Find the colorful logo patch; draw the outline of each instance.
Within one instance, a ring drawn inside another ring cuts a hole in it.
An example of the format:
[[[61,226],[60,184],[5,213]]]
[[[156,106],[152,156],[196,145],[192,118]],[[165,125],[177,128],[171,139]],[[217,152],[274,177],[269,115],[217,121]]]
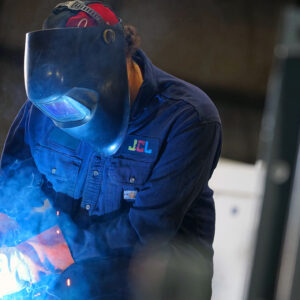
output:
[[[135,139],[134,138],[133,145],[129,146],[128,149],[129,151],[136,152],[144,153],[148,154],[152,154],[152,149],[150,149],[149,145],[149,141],[145,140]]]
[[[125,158],[131,158],[135,160],[136,159],[147,162],[151,162],[155,160],[157,157],[159,150],[159,139],[152,137],[146,136],[128,135],[125,141],[121,147],[119,151],[120,154],[124,155]]]

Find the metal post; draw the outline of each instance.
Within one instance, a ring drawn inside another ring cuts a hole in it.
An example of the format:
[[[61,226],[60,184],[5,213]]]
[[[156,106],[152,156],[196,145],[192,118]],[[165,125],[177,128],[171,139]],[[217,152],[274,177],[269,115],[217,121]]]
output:
[[[261,135],[261,143],[267,170],[265,181],[265,188],[260,225],[257,236],[257,242],[248,296],[248,300],[273,300],[276,292],[276,286],[280,267],[283,243],[285,239],[285,231],[291,199],[299,141],[300,107],[300,35],[300,10],[295,8],[289,8],[284,15],[280,41],[279,45],[275,49],[275,64],[269,86],[267,104]],[[280,300],[289,300],[281,298]]]

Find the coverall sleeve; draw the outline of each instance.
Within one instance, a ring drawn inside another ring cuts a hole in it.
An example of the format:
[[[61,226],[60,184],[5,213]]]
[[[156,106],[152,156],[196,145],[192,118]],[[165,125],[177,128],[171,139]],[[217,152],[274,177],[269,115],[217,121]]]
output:
[[[42,176],[38,171],[33,160],[29,146],[24,142],[25,132],[25,126],[30,103],[26,102],[21,109],[13,123],[8,134],[1,157],[0,182],[0,194],[1,212],[6,213],[16,218],[21,215],[24,209],[32,204],[34,206],[35,202],[41,195],[40,187],[42,182]],[[32,195],[31,197],[28,197],[29,193]],[[27,202],[30,198],[32,202]]]
[[[0,213],[5,213],[18,220],[24,223],[28,216],[32,215],[33,209],[39,207],[43,206],[46,199],[52,200],[55,194],[49,189],[45,189],[44,184],[45,183],[44,176],[39,171],[32,156],[30,148],[26,140],[26,129],[27,121],[32,106],[31,102],[27,101],[20,110],[10,129],[5,142],[1,158],[0,167]],[[28,226],[33,225],[28,222]]]
[[[106,253],[113,253],[113,250],[131,248],[136,245],[144,245],[155,238],[160,237],[160,241],[168,242],[176,235],[187,212],[208,182],[220,156],[221,142],[221,125],[217,122],[208,122],[200,121],[196,111],[186,110],[174,125],[167,140],[163,146],[163,150],[148,181],[137,194],[136,200],[128,212],[107,222],[95,223],[85,230],[78,230],[73,236],[66,223],[60,225],[63,231],[70,247],[72,255],[75,261],[96,256],[102,256]],[[214,223],[214,212],[208,210],[202,213],[212,217]],[[214,207],[212,202],[212,211]]]
[[[47,212],[35,212],[33,208],[43,205],[45,200],[49,195],[45,194],[42,188],[43,180],[42,176],[36,166],[29,147],[25,141],[25,128],[27,120],[28,112],[32,104],[28,100],[21,109],[11,127],[5,143],[1,158],[0,181],[0,222],[5,222],[9,219],[6,215],[10,216],[19,223],[18,233],[13,227],[13,230],[6,230],[1,237],[0,245],[15,246],[24,254],[28,263],[32,267],[32,271],[35,275],[35,282],[39,279],[38,273],[50,268],[49,265],[55,270],[61,270],[73,263],[68,247],[62,235],[57,227],[53,227],[56,223],[56,218],[51,211]],[[8,227],[2,223],[4,228]]]
[[[11,165],[17,160],[25,160],[31,158],[29,147],[24,143],[25,129],[25,125],[30,104],[29,102],[25,102],[15,119],[10,129],[7,137],[5,143],[1,158],[1,175],[4,176],[6,171],[11,168]]]

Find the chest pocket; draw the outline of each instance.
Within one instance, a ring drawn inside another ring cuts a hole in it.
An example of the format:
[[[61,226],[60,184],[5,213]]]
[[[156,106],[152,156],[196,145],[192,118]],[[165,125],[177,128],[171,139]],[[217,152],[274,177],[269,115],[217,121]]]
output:
[[[33,148],[33,156],[38,169],[41,173],[45,175],[48,181],[52,184],[55,191],[66,194],[71,197],[76,198],[76,185],[80,169],[81,163],[81,159],[67,154],[66,153],[58,152],[52,149],[42,146],[38,145]]]
[[[110,180],[115,183],[120,184],[127,186],[127,185],[132,186],[140,186],[144,184],[148,178],[150,174],[151,170],[151,163],[130,160],[124,159],[118,159],[112,163],[108,173]]]
[[[151,174],[152,167],[151,163],[130,160],[124,159],[115,159],[111,161],[109,168],[108,166],[106,181],[103,187],[102,195],[98,204],[98,208],[102,215],[104,213],[109,213],[116,210],[120,209],[122,207],[122,203],[130,202],[134,202],[135,198],[139,191],[144,185]],[[132,196],[130,200],[127,196],[129,191]]]

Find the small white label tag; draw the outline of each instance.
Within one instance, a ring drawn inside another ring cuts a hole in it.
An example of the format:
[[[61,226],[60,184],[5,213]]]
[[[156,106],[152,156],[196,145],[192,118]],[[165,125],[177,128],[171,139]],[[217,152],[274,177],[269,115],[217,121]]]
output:
[[[125,200],[129,200],[134,201],[136,199],[137,191],[135,190],[124,190],[123,196]]]

